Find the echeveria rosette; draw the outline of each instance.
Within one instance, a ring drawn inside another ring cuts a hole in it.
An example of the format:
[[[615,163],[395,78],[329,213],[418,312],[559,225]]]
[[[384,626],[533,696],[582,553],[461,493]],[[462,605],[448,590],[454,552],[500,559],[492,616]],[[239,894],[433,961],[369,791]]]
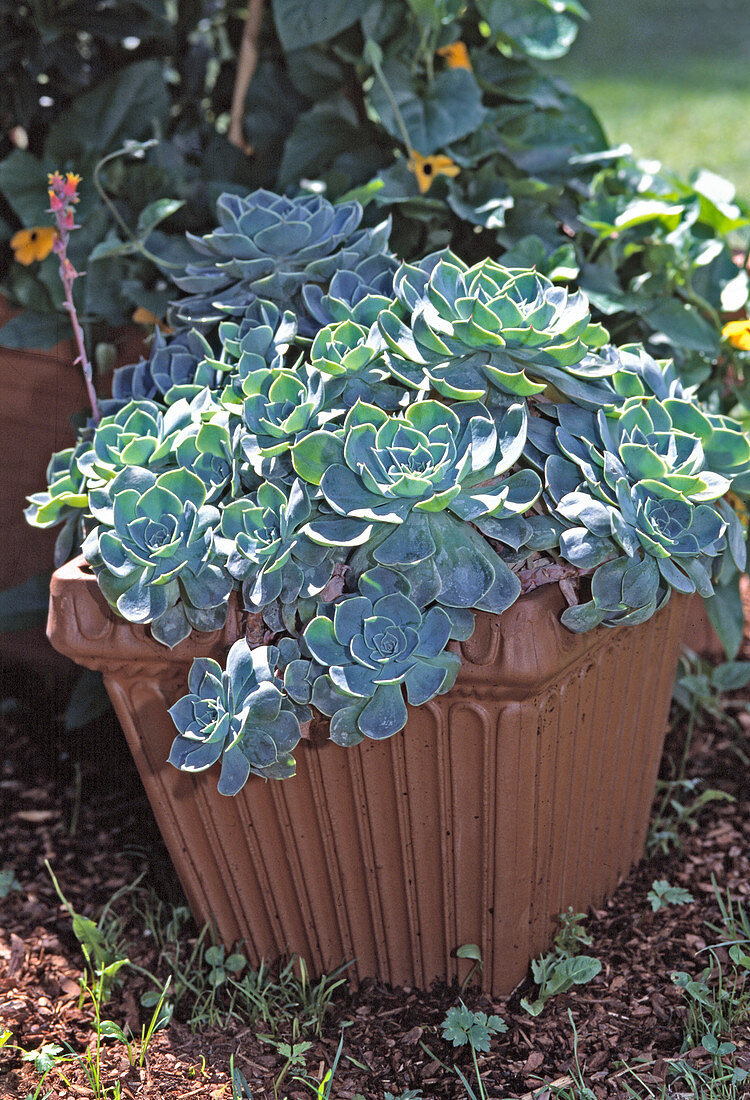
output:
[[[656,397],[668,411],[674,430],[700,439],[707,468],[731,480],[734,491],[745,492],[750,489],[750,477],[746,474],[750,460],[750,441],[736,420],[697,405],[694,387],[686,387],[680,378],[672,360],[655,360],[639,345],[627,345],[614,350],[618,361],[617,369],[612,375],[610,381],[617,394],[624,399],[636,397]]]
[[[341,431],[320,430],[299,441],[293,449],[293,462],[300,475],[313,484],[319,484],[328,504],[341,516],[356,517],[367,523],[401,524],[413,509],[435,512],[451,507],[460,512],[476,510],[477,515],[494,510],[502,491],[494,482],[512,466],[522,452],[526,436],[527,413],[521,404],[510,406],[498,424],[480,402],[464,403],[451,408],[431,399],[410,405],[404,412],[394,416],[361,400],[349,411]],[[486,489],[485,500],[467,503]]]
[[[308,487],[296,478],[287,494],[279,487],[269,483],[262,484],[254,496],[232,501],[223,509],[219,537],[215,540],[217,551],[226,556],[226,567],[231,576],[241,582],[246,609],[259,612],[277,599],[283,604],[292,604],[299,598],[315,597],[325,586],[331,577],[331,549],[312,543],[300,530],[312,515]]]
[[[682,413],[684,400],[641,396],[627,398],[620,408],[593,415],[569,405],[556,406],[559,427],[535,423],[530,432],[533,444],[549,454],[545,466],[548,499],[555,514],[570,526],[560,536],[560,553],[582,569],[597,568],[592,585],[592,603],[567,610],[562,619],[570,628],[585,630],[600,622],[640,622],[654,612],[672,589],[712,596],[711,574],[727,549],[744,568],[744,549],[737,524],[717,502],[729,488],[730,480],[709,468],[701,442],[696,436],[676,428],[668,407],[674,401]]]
[[[48,464],[46,474],[48,486],[47,491],[34,494],[28,497],[29,505],[25,510],[26,519],[31,525],[41,528],[48,528],[72,517],[79,517],[88,508],[88,496],[83,474],[77,460],[90,449],[90,443],[81,440],[74,448],[67,448],[53,454]]]
[[[215,366],[224,386],[222,399],[225,403],[242,402],[244,395],[242,387],[245,378],[251,373],[266,369],[274,370],[283,367],[286,355],[297,334],[297,319],[292,311],[280,309],[275,303],[257,299],[241,315],[219,324],[219,337],[223,351]]]
[[[499,519],[520,516],[541,493],[541,481],[532,470],[509,472],[524,448],[527,412],[523,405],[510,405],[493,417],[481,403],[463,403],[450,408],[430,400],[416,403],[395,417],[360,401],[350,411],[341,430],[313,432],[295,445],[292,459],[300,476],[319,487],[331,513],[314,518],[304,529],[315,543],[362,549],[357,556],[407,572],[423,606],[434,600],[450,607],[480,609],[500,613],[520,594],[519,582],[499,556],[469,523],[491,514]]]
[[[325,670],[316,661],[311,658],[306,646],[304,656],[298,637],[282,636],[276,642],[279,654],[276,668],[279,676],[283,681],[283,688],[301,724],[311,722],[313,715],[311,707],[314,684],[323,674]],[[313,618],[313,613],[307,621]]]
[[[409,704],[419,705],[452,688],[460,667],[460,656],[445,650],[451,635],[452,621],[442,608],[434,606],[424,613],[401,589],[403,583],[398,576],[381,569],[375,574],[365,575],[365,588],[370,594],[345,597],[334,607],[332,615],[317,615],[305,629],[304,641],[314,659],[327,670],[324,684],[315,684],[312,701],[325,712],[331,712],[331,738],[339,743],[352,744],[364,736],[376,739],[388,738],[403,729],[407,719],[403,687]]]
[[[392,303],[394,276],[399,266],[398,261],[389,254],[374,254],[363,259],[352,269],[335,271],[327,290],[316,284],[310,284],[302,288],[302,298],[306,309],[316,328],[349,320],[368,328],[375,323],[380,312]]]
[[[609,380],[616,393],[623,399],[631,397],[653,396],[662,401],[668,398],[685,398],[695,408],[695,388],[685,386],[676,369],[673,360],[656,360],[640,345],[627,344],[617,348],[608,349],[616,359],[616,367]]]
[[[218,786],[218,793],[229,796],[237,794],[252,774],[268,779],[283,779],[295,775],[295,762],[292,753],[300,738],[299,722],[274,672],[278,656],[277,648],[261,646],[251,650],[244,639],[239,639],[229,650],[225,671],[211,658],[195,658],[189,675],[189,693],[178,700],[169,712],[179,732],[171,749],[169,763],[186,772],[204,771],[221,758],[221,770]]]
[[[370,330],[350,319],[336,324],[328,325],[320,330],[313,341],[310,353],[311,367],[325,376],[326,404],[332,405],[339,397],[344,408],[351,408],[359,399],[391,412],[408,402],[407,392],[402,384],[393,379],[383,357],[382,340],[375,325]]]
[[[488,259],[470,268],[450,252],[435,253],[416,266],[404,264],[395,277],[396,303],[379,315],[378,323],[389,350],[388,364],[392,374],[408,386],[423,388],[427,383],[444,396],[459,401],[486,398],[492,388],[526,398],[543,391],[549,382],[572,396],[587,395],[599,403],[600,380],[614,370],[608,359],[588,354],[605,343],[608,335],[600,326],[592,325],[587,300],[580,292],[572,294],[535,272],[507,269]]]
[[[191,408],[186,400],[181,400],[167,409],[153,401],[133,400],[113,414],[103,417],[95,429],[90,446],[78,456],[77,462],[89,492],[105,486],[120,472],[129,467],[151,468],[158,472],[176,464],[171,450],[177,432],[192,422]]]
[[[195,418],[175,435],[171,447],[172,453],[178,465],[198,476],[206,488],[206,503],[216,503],[235,479],[235,461],[233,444],[228,422],[228,415],[220,410],[208,414],[205,420]]]
[[[123,470],[105,490],[111,502],[110,510],[99,509],[100,524],[91,531],[84,542],[83,553],[96,574],[99,586],[113,609],[131,622],[150,624],[153,636],[171,647],[188,635],[193,627],[199,630],[215,630],[225,622],[227,602],[233,583],[214,550],[213,535],[220,519],[218,509],[205,503],[207,490],[199,477],[185,469],[171,470],[158,476],[139,467]]]
[[[249,373],[243,382],[244,401],[242,408],[243,421],[247,431],[242,440],[242,449],[248,461],[260,471],[262,459],[276,457],[288,451],[299,435],[317,428],[326,418],[324,381],[319,372],[303,367],[297,370],[263,368]]]
[[[730,417],[699,408],[687,398],[671,397],[662,402],[669,415],[675,430],[689,434],[699,439],[707,468],[730,481],[732,490],[737,493],[746,494],[750,493],[750,441],[739,423]]]
[[[151,400],[172,404],[181,398],[191,399],[204,387],[216,387],[216,372],[211,364],[214,353],[210,345],[202,335],[192,329],[165,336],[157,327],[154,333],[149,356],[141,359],[135,364],[126,365],[115,370],[112,382],[112,399],[104,403],[106,411],[111,413],[131,401]]]
[[[257,297],[288,304],[307,283],[328,284],[338,269],[351,270],[365,257],[385,251],[389,232],[388,222],[373,229],[359,229],[363,211],[358,202],[342,202],[335,206],[318,194],[291,198],[260,190],[245,196],[224,193],[217,202],[219,224],[214,231],[200,238],[187,234],[197,256],[174,281],[190,296],[173,304],[173,315],[181,322],[206,327],[243,310]]]
[[[58,567],[80,549],[84,521],[90,503],[83,474],[77,460],[90,449],[90,442],[81,439],[74,448],[68,448],[52,455],[46,471],[48,486],[46,491],[28,496],[29,503],[24,512],[27,522],[34,526],[45,529],[63,523],[55,544],[54,562]]]

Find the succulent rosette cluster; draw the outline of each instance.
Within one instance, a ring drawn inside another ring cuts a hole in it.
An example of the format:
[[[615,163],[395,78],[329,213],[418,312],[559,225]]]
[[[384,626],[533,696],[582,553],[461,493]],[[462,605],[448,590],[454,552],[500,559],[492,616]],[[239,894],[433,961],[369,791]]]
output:
[[[403,386],[392,376],[385,361],[383,343],[375,325],[368,329],[351,319],[321,328],[313,341],[310,354],[312,366],[325,377],[326,401],[331,402],[338,397],[347,410],[360,399],[392,412],[405,400]]]
[[[169,710],[179,733],[173,744],[169,759],[176,767],[189,772],[203,771],[221,759],[221,770],[218,783],[219,792],[226,795],[236,794],[246,782],[251,773],[266,778],[282,779],[294,774],[294,760],[291,753],[300,739],[299,721],[274,673],[279,657],[277,648],[262,646],[251,651],[242,639],[231,646],[224,669],[211,658],[199,658],[194,661],[189,675],[189,692]]]
[[[367,327],[375,322],[380,311],[389,305],[393,297],[393,280],[399,265],[395,258],[387,254],[375,253],[366,257],[350,269],[342,269],[335,272],[327,289],[316,283],[309,283],[302,288],[302,299],[311,320],[306,321],[308,325],[315,323],[318,327],[350,320]]]
[[[589,354],[607,342],[607,333],[601,326],[592,324],[587,300],[580,292],[570,293],[534,271],[508,269],[488,259],[469,267],[449,251],[431,255],[418,265],[403,264],[395,279],[396,302],[378,316],[379,328],[388,347],[390,371],[407,386],[433,388],[444,397],[461,401],[487,397],[494,390],[525,398],[544,391],[550,381],[562,392],[584,393],[584,380],[611,374],[610,360]]]
[[[602,622],[639,622],[651,616],[673,590],[710,597],[714,594],[712,578],[721,568],[725,552],[740,572],[746,565],[745,533],[735,512],[724,499],[732,485],[732,474],[750,461],[750,446],[743,434],[726,430],[724,417],[706,416],[682,396],[660,399],[642,392],[595,414],[574,405],[559,404],[554,409],[557,425],[542,419],[531,428],[532,444],[538,448],[537,461],[543,457],[547,499],[557,518],[566,526],[559,538],[560,553],[566,560],[584,569],[596,568],[592,581],[592,600],[564,611],[563,621],[574,630],[586,630]],[[659,364],[643,361],[652,372]]]
[[[321,711],[331,717],[331,738],[346,747],[366,737],[382,740],[402,730],[408,718],[402,685],[409,705],[419,705],[453,687],[460,668],[460,656],[444,650],[454,630],[451,618],[441,607],[433,606],[424,613],[407,595],[411,587],[403,577],[379,566],[362,574],[358,594],[342,599],[328,614],[315,616],[304,631],[304,642],[315,660],[327,671],[314,683],[312,699]]]
[[[321,592],[331,577],[333,547],[313,543],[302,531],[312,512],[308,487],[296,478],[287,492],[267,481],[262,484],[255,495],[229,502],[222,511],[220,533],[216,546],[226,557],[226,568],[234,579],[241,582],[245,608],[260,611],[279,599],[284,606],[293,605],[297,599],[315,596]]]
[[[305,286],[328,285],[337,272],[354,269],[369,256],[383,254],[390,229],[387,221],[374,229],[361,229],[362,207],[355,201],[333,205],[317,194],[291,199],[261,189],[246,197],[233,194],[222,195],[217,202],[218,225],[214,231],[200,238],[188,235],[196,257],[174,281],[190,295],[174,305],[173,316],[179,323],[203,327],[212,325],[228,315],[242,311],[257,298],[278,302],[298,299]]]
[[[156,400],[170,405],[178,399],[195,397],[205,386],[215,386],[215,374],[211,364],[212,348],[201,334],[193,330],[179,331],[170,340],[156,327],[148,358],[142,358],[135,364],[125,365],[114,370],[112,385],[112,397],[106,403],[106,412],[113,412],[130,400]]]
[[[83,553],[96,574],[98,583],[109,603],[129,621],[150,624],[154,638],[172,647],[194,629],[210,631],[223,625],[232,582],[214,549],[213,536],[220,519],[218,509],[206,503],[206,487],[199,477],[185,469],[170,470],[157,476],[148,470],[134,467],[121,471],[90,506],[98,525],[89,533],[83,545]]]
[[[451,689],[461,667],[456,643],[471,637],[476,613],[502,614],[523,592],[564,574],[569,605],[561,619],[573,631],[644,621],[676,591],[710,595],[745,567],[745,532],[728,501],[750,488],[750,444],[732,419],[701,407],[669,363],[655,360],[637,345],[615,348],[591,318],[586,298],[535,271],[483,261],[470,267],[448,251],[396,267],[384,228],[361,229],[362,209],[353,201],[333,206],[320,196],[289,198],[260,193],[221,198],[218,230],[199,241],[182,284],[189,296],[175,304],[176,333],[158,339],[147,365],[118,375],[118,406],[50,464],[48,491],[32,497],[28,517],[40,527],[66,520],[68,533],[84,517],[84,552],[111,607],[168,645],[222,624],[232,592],[254,618],[255,649],[243,637],[231,649],[226,668],[201,658],[193,667],[188,693],[171,711],[179,732],[170,760],[192,771],[221,762],[220,791],[234,794],[252,773],[272,778],[290,775],[301,726],[321,714],[339,745],[392,736],[405,727],[409,710]]]

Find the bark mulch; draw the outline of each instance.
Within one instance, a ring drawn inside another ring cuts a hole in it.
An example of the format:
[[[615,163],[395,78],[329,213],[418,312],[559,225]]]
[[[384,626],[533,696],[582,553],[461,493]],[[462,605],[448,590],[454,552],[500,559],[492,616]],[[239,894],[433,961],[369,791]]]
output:
[[[4,829],[0,868],[14,871],[17,881],[0,901],[0,1029],[13,1035],[0,1050],[0,1100],[24,1100],[35,1095],[40,1076],[20,1053],[54,1042],[83,1056],[93,1041],[91,1001],[79,998],[84,956],[43,861],[48,860],[73,910],[96,918],[115,892],[124,891],[112,908],[120,917],[129,960],[165,979],[168,972],[132,903],[145,904],[149,891],[169,905],[183,902],[132,764],[113,721],[103,720],[75,735],[66,733],[50,708],[24,700],[3,705],[0,720],[3,754],[0,794]],[[489,1098],[528,1097],[543,1081],[565,1083],[572,1063],[573,1035],[569,1012],[577,1028],[580,1064],[597,1100],[625,1095],[623,1064],[637,1065],[658,1096],[671,1060],[680,1056],[686,1010],[684,996],[669,977],[676,969],[699,975],[709,958],[704,949],[718,939],[704,923],[719,920],[713,882],[750,908],[750,770],[741,763],[737,750],[750,756],[749,716],[734,699],[742,726],[739,735],[710,724],[697,728],[687,772],[736,799],[711,802],[701,811],[698,827],[682,829],[682,850],[644,860],[603,907],[590,914],[586,926],[594,942],[587,951],[602,962],[601,974],[588,984],[551,1000],[537,1019],[520,1008],[521,996],[533,997],[535,987],[529,978],[507,1000],[491,1003],[469,987],[464,996],[470,1007],[501,1014],[509,1026],[478,1059]],[[355,993],[340,987],[325,1018],[321,1037],[304,1033],[306,1071],[319,1079],[333,1060],[344,1027],[344,1046],[332,1093],[333,1100],[378,1100],[411,1088],[437,1100],[467,1095],[458,1078],[439,1064],[456,1065],[473,1081],[469,1048],[456,1051],[440,1036],[439,1024],[459,996],[457,988],[436,987],[429,992],[368,984]],[[192,1031],[188,1025],[190,1002],[184,998],[170,1025],[154,1034],[142,1066],[131,1067],[122,1043],[109,1039],[102,1045],[102,1085],[130,1100],[231,1100],[230,1055],[249,1081],[254,1100],[270,1099],[284,1060],[275,1048],[255,1037],[265,1027],[234,1021]],[[140,995],[154,984],[130,966],[102,1014],[139,1034],[151,1011],[140,1007]],[[63,1067],[69,1086],[53,1070],[38,1095],[67,1100],[97,1096],[80,1065],[70,1062]],[[689,889],[695,901],[652,912],[646,896],[655,878]],[[750,1069],[750,1021],[746,1020],[734,1036],[737,1064]],[[314,1094],[294,1079],[292,1069],[278,1092],[294,1100]],[[680,754],[684,728],[671,731],[664,767]],[[188,921],[179,941],[188,954],[198,932]],[[700,1047],[683,1055],[698,1066],[709,1059]],[[295,1037],[281,1029],[279,1039],[289,1042]]]

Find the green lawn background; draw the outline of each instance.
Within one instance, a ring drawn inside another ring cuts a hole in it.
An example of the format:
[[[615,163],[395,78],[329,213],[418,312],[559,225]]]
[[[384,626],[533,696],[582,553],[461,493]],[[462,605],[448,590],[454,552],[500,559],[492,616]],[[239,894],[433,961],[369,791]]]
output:
[[[627,142],[638,156],[656,159],[685,176],[702,166],[731,179],[740,197],[750,202],[750,0],[584,0],[592,19],[583,24],[570,54],[554,67],[598,113],[613,144]]]

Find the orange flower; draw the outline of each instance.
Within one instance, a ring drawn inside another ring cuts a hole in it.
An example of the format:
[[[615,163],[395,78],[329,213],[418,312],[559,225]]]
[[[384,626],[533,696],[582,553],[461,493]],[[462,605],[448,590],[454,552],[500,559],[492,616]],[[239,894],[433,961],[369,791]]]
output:
[[[20,230],[10,239],[10,245],[14,252],[15,260],[27,267],[34,262],[44,260],[53,249],[57,236],[57,230],[52,227],[33,227]]]
[[[437,49],[437,54],[445,58],[447,67],[465,69],[469,71],[473,70],[467,47],[463,41],[459,40]]]
[[[741,524],[747,531],[750,521],[750,514],[747,506],[743,500],[730,490],[727,494],[727,499],[734,510],[737,514]]]
[[[165,334],[171,334],[174,330],[164,321],[159,319],[153,312],[142,306],[138,306],[132,315],[132,321],[139,325],[149,326],[153,325],[158,326],[161,332]]]
[[[77,189],[78,185],[81,181],[81,176],[74,173],[68,172],[63,186],[63,192],[66,197],[74,201],[77,201]]]
[[[722,339],[726,340],[733,347],[742,350],[750,350],[750,319],[744,319],[731,321],[724,325],[722,332]]]
[[[436,175],[443,175],[449,177],[456,177],[461,169],[446,155],[433,155],[425,157],[413,150],[407,164],[408,169],[415,175],[420,192],[424,194],[429,190]]]

